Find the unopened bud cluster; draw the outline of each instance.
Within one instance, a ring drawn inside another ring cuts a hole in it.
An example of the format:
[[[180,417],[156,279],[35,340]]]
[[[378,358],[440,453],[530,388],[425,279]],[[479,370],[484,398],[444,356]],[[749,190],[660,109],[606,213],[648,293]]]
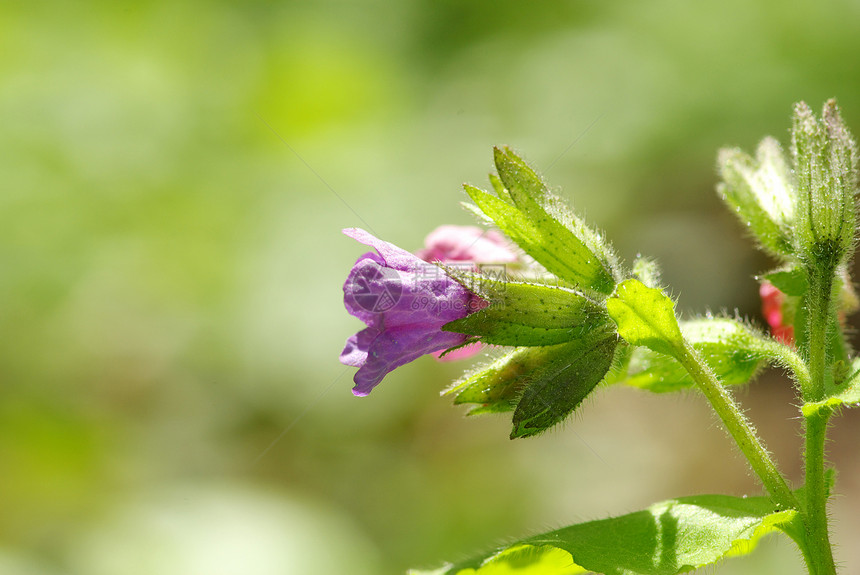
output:
[[[722,197],[742,220],[764,249],[785,263],[802,263],[804,267],[823,265],[832,269],[845,263],[852,253],[856,222],[855,196],[858,183],[858,147],[844,124],[834,100],[826,102],[820,119],[803,101],[795,106],[791,136],[790,158],[786,158],[776,139],[767,138],[761,142],[754,159],[739,149],[722,149],[719,158],[719,167],[723,181],[718,189]]]
[[[851,255],[856,224],[855,207],[855,195],[857,187],[857,147],[842,120],[834,100],[825,103],[821,119],[816,118],[809,107],[804,103],[796,104],[792,132],[792,154],[797,190],[797,220],[795,226],[798,255],[809,264],[820,260],[833,265],[843,262]]]

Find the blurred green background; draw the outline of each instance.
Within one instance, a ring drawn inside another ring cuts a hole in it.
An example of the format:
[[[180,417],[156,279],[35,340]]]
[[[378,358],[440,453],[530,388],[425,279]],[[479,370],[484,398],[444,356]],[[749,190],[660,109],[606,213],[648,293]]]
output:
[[[152,2],[0,3],[0,540],[2,575],[400,574],[409,566],[433,566],[516,535],[638,509],[663,498],[707,492],[756,493],[758,487],[697,393],[659,397],[623,388],[600,390],[564,428],[531,440],[510,442],[507,418],[469,419],[438,394],[464,367],[424,358],[393,373],[368,399],[350,395],[352,372],[336,361],[345,338],[362,326],[342,309],[342,281],[363,247],[339,234],[342,227],[362,226],[411,251],[438,224],[472,222],[459,205],[464,180],[485,186],[494,143],[514,145],[595,225],[605,230],[628,263],[639,252],[657,257],[684,313],[731,309],[759,321],[755,274],[772,264],[754,251],[714,193],[716,150],[727,144],[751,149],[766,134],[786,141],[792,102],[838,98],[855,133],[860,132],[860,3],[852,2],[626,2],[418,1]],[[796,482],[801,478],[797,414],[788,382],[773,372],[739,393],[781,464]],[[841,468],[834,510],[838,561],[860,566],[860,470],[855,462],[856,413],[847,413],[835,426],[830,460]],[[772,537],[753,557],[721,564],[718,573],[802,573],[799,557],[788,540]]]

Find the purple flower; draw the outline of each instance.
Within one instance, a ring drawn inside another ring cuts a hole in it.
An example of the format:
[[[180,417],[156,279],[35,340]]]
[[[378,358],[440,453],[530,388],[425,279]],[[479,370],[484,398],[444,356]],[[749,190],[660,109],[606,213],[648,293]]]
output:
[[[426,263],[414,255],[357,228],[342,230],[345,235],[374,248],[378,253],[369,252],[358,258],[344,285],[344,303],[348,312],[369,326],[349,338],[340,356],[341,363],[359,368],[355,375],[353,393],[357,396],[366,396],[389,372],[425,354],[457,346],[465,342],[467,335],[441,331],[442,325],[486,307],[487,303],[448,276],[437,266]]]

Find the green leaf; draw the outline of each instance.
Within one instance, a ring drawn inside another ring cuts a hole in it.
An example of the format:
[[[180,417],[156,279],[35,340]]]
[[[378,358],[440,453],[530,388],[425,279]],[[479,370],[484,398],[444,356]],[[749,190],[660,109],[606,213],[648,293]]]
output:
[[[556,547],[546,546],[518,545],[502,551],[477,569],[468,568],[458,572],[464,575],[577,575],[588,571],[573,563],[570,553]],[[407,575],[445,575],[451,567],[443,567],[442,569],[431,571],[420,571],[410,570]]]
[[[808,279],[805,271],[801,267],[798,267],[786,270],[781,270],[769,273],[762,277],[769,282],[783,293],[789,296],[801,297],[805,295],[808,289]]]
[[[616,334],[599,333],[558,346],[558,352],[553,361],[538,368],[532,376],[533,380],[525,389],[513,415],[511,439],[537,435],[564,420],[594,389],[604,378],[612,365],[618,341]]]
[[[646,347],[654,351],[674,357],[685,344],[675,314],[673,301],[658,289],[645,286],[642,282],[636,279],[629,279],[618,285],[613,295],[606,302],[609,314],[618,326],[618,333],[630,344]]]
[[[679,323],[685,338],[700,354],[724,385],[741,385],[749,382],[766,362],[760,351],[759,337],[741,322],[727,318],[702,318]],[[625,384],[658,393],[671,392],[694,386],[694,382],[684,368],[674,358],[640,347],[634,350],[626,379],[622,380]]]
[[[482,555],[429,573],[440,575],[480,575],[510,573],[550,575],[564,575],[586,571],[616,575],[675,575],[713,564],[724,558],[750,553],[764,535],[779,529],[795,527],[792,523],[798,513],[794,510],[776,511],[767,497],[742,498],[720,495],[702,495],[671,500],[653,505],[646,510],[618,517],[579,524],[518,541],[499,551]],[[566,557],[553,550],[560,550],[569,554],[571,563],[564,563]]]
[[[480,275],[446,268],[447,272],[467,288],[489,302],[489,306],[465,317],[445,324],[441,329],[479,337],[483,343],[506,346],[541,346],[558,344],[580,338],[586,332],[597,330],[607,331],[612,324],[604,308],[581,294],[565,288],[523,283],[496,281]]]
[[[852,367],[853,371],[835,391],[833,394],[821,401],[805,403],[802,407],[802,412],[805,417],[810,417],[825,410],[836,410],[845,406],[854,406],[860,403],[860,358],[854,360]]]

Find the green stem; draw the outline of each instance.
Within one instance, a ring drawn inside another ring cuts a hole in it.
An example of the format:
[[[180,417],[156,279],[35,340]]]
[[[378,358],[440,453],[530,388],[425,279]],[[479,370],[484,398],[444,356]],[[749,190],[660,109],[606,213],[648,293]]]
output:
[[[762,444],[750,422],[744,415],[730,394],[706,365],[696,350],[685,340],[683,348],[679,349],[678,359],[702,391],[751,465],[776,504],[783,509],[795,508],[799,506],[795,497],[767,451]]]
[[[805,419],[805,469],[806,503],[804,512],[807,540],[811,562],[808,566],[811,574],[818,575],[836,574],[828,530],[827,506],[828,492],[825,475],[825,453],[826,431],[830,412],[826,410],[811,415]],[[825,396],[825,381],[827,366],[828,327],[830,322],[832,302],[832,292],[835,270],[832,266],[821,266],[808,269],[810,284],[805,303],[808,311],[807,338],[807,353],[810,379],[803,392],[804,400],[808,402],[821,401]]]
[[[830,412],[824,411],[815,414],[806,419],[806,444],[805,462],[806,482],[806,496],[805,523],[809,555],[812,562],[809,566],[810,573],[816,575],[831,575],[836,573],[829,536],[827,510],[828,488],[824,472],[824,465],[826,430]]]
[[[813,268],[808,270],[810,284],[805,301],[807,312],[807,358],[810,377],[807,387],[803,391],[805,401],[819,401],[823,399],[825,394],[825,378],[827,362],[828,327],[831,313],[832,295],[834,272],[828,265],[823,268]]]
[[[801,393],[810,386],[810,375],[805,362],[801,356],[792,348],[784,344],[768,339],[758,340],[759,352],[776,364],[788,369],[794,377],[797,386]]]

